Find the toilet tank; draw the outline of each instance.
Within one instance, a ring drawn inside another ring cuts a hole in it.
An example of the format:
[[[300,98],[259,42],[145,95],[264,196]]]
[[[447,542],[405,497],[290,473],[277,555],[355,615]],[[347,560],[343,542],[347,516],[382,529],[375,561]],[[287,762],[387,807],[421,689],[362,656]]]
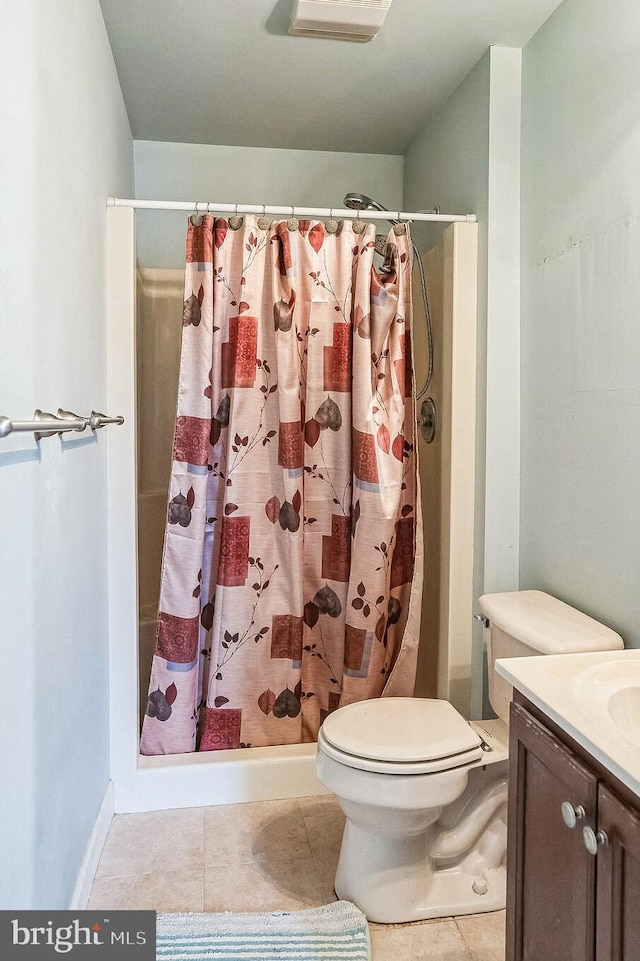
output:
[[[484,627],[487,644],[489,699],[493,710],[507,724],[512,697],[512,686],[494,670],[496,658],[537,655],[603,651],[622,649],[624,645],[622,639],[617,633],[590,617],[550,595],[540,591],[532,590],[487,594],[479,598],[480,610],[489,623]]]

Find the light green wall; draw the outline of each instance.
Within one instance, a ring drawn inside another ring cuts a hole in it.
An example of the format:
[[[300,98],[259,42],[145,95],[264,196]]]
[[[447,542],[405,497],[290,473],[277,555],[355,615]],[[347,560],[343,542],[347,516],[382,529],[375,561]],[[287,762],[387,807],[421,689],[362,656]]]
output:
[[[629,646],[640,646],[640,621],[637,614],[640,579],[640,322],[640,72],[638,64],[639,5],[636,0],[566,0],[525,48],[523,66],[522,206],[522,410],[521,587],[547,590],[618,630]]]
[[[518,587],[519,477],[519,237],[520,85],[521,51],[513,48],[491,47],[441,109],[435,114],[405,155],[404,208],[410,210],[440,206],[443,213],[475,213],[478,220],[478,362],[477,373],[476,526],[474,586],[476,597],[486,591],[514,590]],[[474,625],[472,711],[479,717],[482,708],[483,640],[480,625]],[[412,234],[423,251],[438,241],[442,227],[414,224]]]
[[[391,209],[402,206],[403,158],[398,155],[365,154],[156,142],[134,141],[136,198],[231,203],[341,207],[344,195],[350,191],[365,193]],[[181,267],[184,262],[186,213],[182,212],[140,210],[137,214],[137,237],[138,259],[147,266],[164,267]]]
[[[45,438],[38,448],[31,434],[14,434],[0,442],[0,661],[2,668],[0,831],[0,909],[69,908],[85,849],[108,785],[108,648],[106,591],[106,437]],[[88,414],[92,407],[105,410],[105,253],[106,195],[132,190],[132,141],[98,0],[28,0],[3,6],[0,15],[0,138],[2,157],[0,184],[0,313],[3,339],[0,354],[1,413],[15,419],[30,419],[36,406],[55,411],[60,406]]]
[[[478,219],[478,351],[480,359],[477,370],[477,396],[480,424],[476,454],[477,475],[476,492],[476,541],[474,575],[474,593],[482,594],[484,562],[485,433],[484,428],[486,381],[486,363],[489,168],[490,55],[489,50],[430,121],[405,154],[404,183],[404,206],[406,210],[433,209],[437,204],[444,213],[475,213]],[[480,717],[483,682],[482,632],[478,625],[474,630],[472,676],[472,715]],[[443,229],[439,224],[416,224],[412,226],[412,237],[422,252],[438,243]]]
[[[486,268],[486,229],[488,204],[489,152],[489,99],[490,55],[489,50],[445,103],[430,120],[405,153],[404,184],[404,205],[407,210],[432,209],[438,204],[444,213],[476,213],[481,226],[481,260]],[[413,237],[421,248],[428,248],[438,242],[442,227],[429,224],[415,224],[412,229]],[[483,305],[486,312],[486,286]]]

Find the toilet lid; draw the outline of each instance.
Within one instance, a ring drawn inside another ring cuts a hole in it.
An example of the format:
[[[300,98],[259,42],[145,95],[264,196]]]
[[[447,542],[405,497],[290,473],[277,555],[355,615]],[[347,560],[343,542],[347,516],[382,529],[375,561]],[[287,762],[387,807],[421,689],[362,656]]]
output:
[[[326,741],[340,752],[362,758],[393,763],[409,763],[430,761],[462,754],[480,746],[481,738],[449,702],[437,699],[391,697],[360,701],[340,708],[325,719],[322,726],[322,732]]]
[[[486,756],[483,751],[480,743],[470,750],[434,760],[411,762],[386,761],[361,757],[337,749],[326,740],[321,726],[318,736],[317,744],[318,756],[323,754],[342,765],[362,771],[406,777],[416,775],[433,774],[451,771],[461,768],[470,768],[486,762]]]

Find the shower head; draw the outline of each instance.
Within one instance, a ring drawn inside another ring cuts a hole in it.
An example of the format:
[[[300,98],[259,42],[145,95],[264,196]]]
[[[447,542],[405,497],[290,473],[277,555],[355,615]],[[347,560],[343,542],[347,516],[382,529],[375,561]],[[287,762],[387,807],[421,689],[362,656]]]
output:
[[[387,209],[382,205],[365,195],[360,193],[350,192],[345,197],[343,201],[346,208],[360,210],[371,209],[371,208],[383,211]]]

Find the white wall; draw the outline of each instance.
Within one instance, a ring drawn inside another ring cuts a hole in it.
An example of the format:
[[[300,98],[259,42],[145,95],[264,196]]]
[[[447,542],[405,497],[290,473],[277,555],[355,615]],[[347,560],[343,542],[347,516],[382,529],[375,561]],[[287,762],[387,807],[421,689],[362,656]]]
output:
[[[522,290],[522,456],[521,586],[549,591],[615,628],[630,646],[639,646],[638,589],[640,582],[640,441],[638,431],[640,400],[640,86],[637,42],[640,20],[637,0],[566,0],[525,48],[523,65]]]
[[[0,832],[0,908],[68,908],[85,849],[108,784],[108,703],[106,577],[106,438],[81,435],[45,439],[38,448],[31,435],[15,435],[0,441],[0,661],[2,669]],[[132,192],[132,141],[98,0],[24,0],[19,4],[4,4],[0,17],[0,142],[2,146],[2,175],[0,179],[0,315],[2,319],[2,349],[0,353],[0,413],[15,419],[31,418],[36,405],[48,410],[67,407],[85,414],[105,403],[105,196]]]
[[[437,204],[446,213],[475,213],[478,219],[478,320],[476,536],[474,581],[476,597],[483,592],[518,588],[519,476],[519,250],[520,84],[521,50],[492,46],[442,108],[435,115],[405,154],[404,209],[431,209]],[[484,709],[482,705],[483,639],[478,625],[474,634],[472,711],[478,717]],[[439,227],[414,225],[413,237],[423,250],[437,242]]]
[[[232,203],[341,207],[344,195],[350,191],[365,193],[390,208],[399,209],[402,203],[403,160],[401,156],[190,144],[136,141],[134,145],[136,189],[136,198]],[[137,211],[137,240],[138,258],[145,266],[164,267],[182,267],[184,262],[187,213],[179,212]]]

